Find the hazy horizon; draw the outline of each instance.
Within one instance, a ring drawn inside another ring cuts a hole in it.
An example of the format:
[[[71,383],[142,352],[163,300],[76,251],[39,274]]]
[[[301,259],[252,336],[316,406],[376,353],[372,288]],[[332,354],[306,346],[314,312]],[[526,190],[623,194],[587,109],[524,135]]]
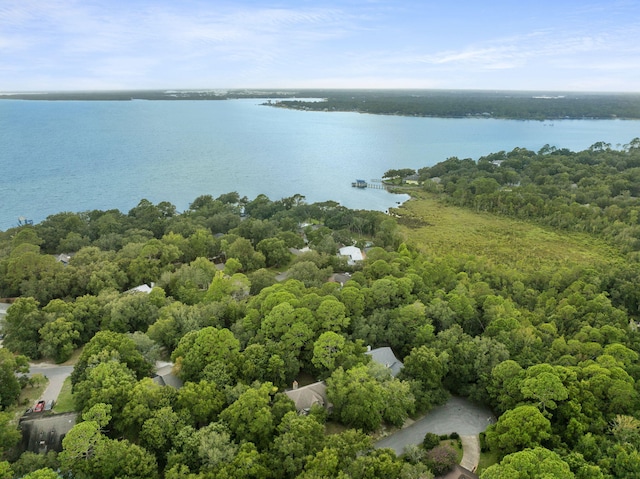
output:
[[[406,0],[235,1],[169,0],[3,0],[0,10],[0,92],[46,92],[147,90],[334,89],[531,91],[629,93],[640,93],[640,2],[627,0],[561,1],[542,0],[534,4],[506,0],[445,2]]]
[[[387,88],[383,87],[377,88],[337,88],[311,88],[307,87],[303,88],[253,87],[212,87],[190,88],[166,87],[164,88],[125,88],[103,89],[72,89],[26,90],[0,91],[0,95],[18,95],[60,93],[99,93],[122,92],[217,92],[221,94],[244,91],[258,93],[263,92],[273,94],[279,92],[283,93],[337,91],[395,91],[399,92],[424,91],[457,92],[475,92],[484,93],[488,92],[505,93],[559,93],[593,95],[603,94],[622,95],[639,95],[640,91],[618,91],[594,90],[590,91],[574,90],[517,89],[475,88],[459,88],[455,89],[441,88]]]

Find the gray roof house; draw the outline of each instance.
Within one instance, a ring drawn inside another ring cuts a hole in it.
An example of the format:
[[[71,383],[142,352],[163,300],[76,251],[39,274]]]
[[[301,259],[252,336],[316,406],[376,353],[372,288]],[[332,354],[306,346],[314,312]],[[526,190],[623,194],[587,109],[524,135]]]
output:
[[[365,354],[371,356],[372,360],[390,369],[391,374],[395,377],[400,371],[403,367],[403,363],[395,357],[394,353],[390,347],[382,347],[380,348],[374,349],[366,352]]]
[[[296,409],[300,415],[304,415],[308,414],[312,406],[316,404],[330,410],[332,405],[329,402],[326,393],[326,383],[323,381],[301,387],[297,387],[297,382],[294,382],[294,388],[284,392],[295,404]]]
[[[341,248],[340,247],[338,255],[342,256],[347,258],[347,263],[350,265],[354,265],[358,262],[364,261],[365,257],[362,250],[354,246],[345,246]]]
[[[157,369],[156,374],[153,378],[153,381],[157,384],[161,386],[170,386],[176,389],[180,389],[183,385],[183,381],[173,373],[173,364],[167,364],[162,366]]]

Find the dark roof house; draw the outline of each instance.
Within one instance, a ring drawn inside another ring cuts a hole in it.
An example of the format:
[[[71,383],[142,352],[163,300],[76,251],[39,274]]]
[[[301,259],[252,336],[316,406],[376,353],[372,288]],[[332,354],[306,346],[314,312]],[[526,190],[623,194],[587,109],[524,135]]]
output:
[[[400,371],[403,367],[403,364],[400,360],[396,358],[391,348],[389,347],[383,347],[375,349],[366,352],[365,354],[371,356],[372,360],[390,369],[391,374],[395,377]]]

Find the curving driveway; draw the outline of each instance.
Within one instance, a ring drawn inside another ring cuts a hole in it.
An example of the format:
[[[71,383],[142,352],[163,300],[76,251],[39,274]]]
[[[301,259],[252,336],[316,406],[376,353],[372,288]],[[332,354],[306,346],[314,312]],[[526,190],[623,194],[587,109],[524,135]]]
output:
[[[426,433],[430,432],[440,435],[456,432],[461,436],[475,436],[484,431],[488,426],[497,420],[490,409],[475,404],[463,398],[453,396],[447,403],[432,410],[425,416],[412,424],[376,442],[374,448],[391,448],[399,455],[403,453],[405,446],[412,444],[421,444]]]
[[[29,376],[40,373],[50,381],[43,393],[41,399],[46,401],[51,400],[57,400],[65,379],[70,375],[73,370],[74,366],[63,366],[46,363],[30,363],[30,367]]]

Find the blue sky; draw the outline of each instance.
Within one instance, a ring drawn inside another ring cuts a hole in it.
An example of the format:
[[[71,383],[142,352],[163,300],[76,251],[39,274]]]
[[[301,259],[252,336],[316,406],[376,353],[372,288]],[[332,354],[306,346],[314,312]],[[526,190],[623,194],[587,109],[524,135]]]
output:
[[[413,88],[640,92],[640,0],[471,1],[355,0],[330,1],[320,0],[229,1],[207,0],[0,0],[0,91],[91,90],[114,89],[317,88]]]

